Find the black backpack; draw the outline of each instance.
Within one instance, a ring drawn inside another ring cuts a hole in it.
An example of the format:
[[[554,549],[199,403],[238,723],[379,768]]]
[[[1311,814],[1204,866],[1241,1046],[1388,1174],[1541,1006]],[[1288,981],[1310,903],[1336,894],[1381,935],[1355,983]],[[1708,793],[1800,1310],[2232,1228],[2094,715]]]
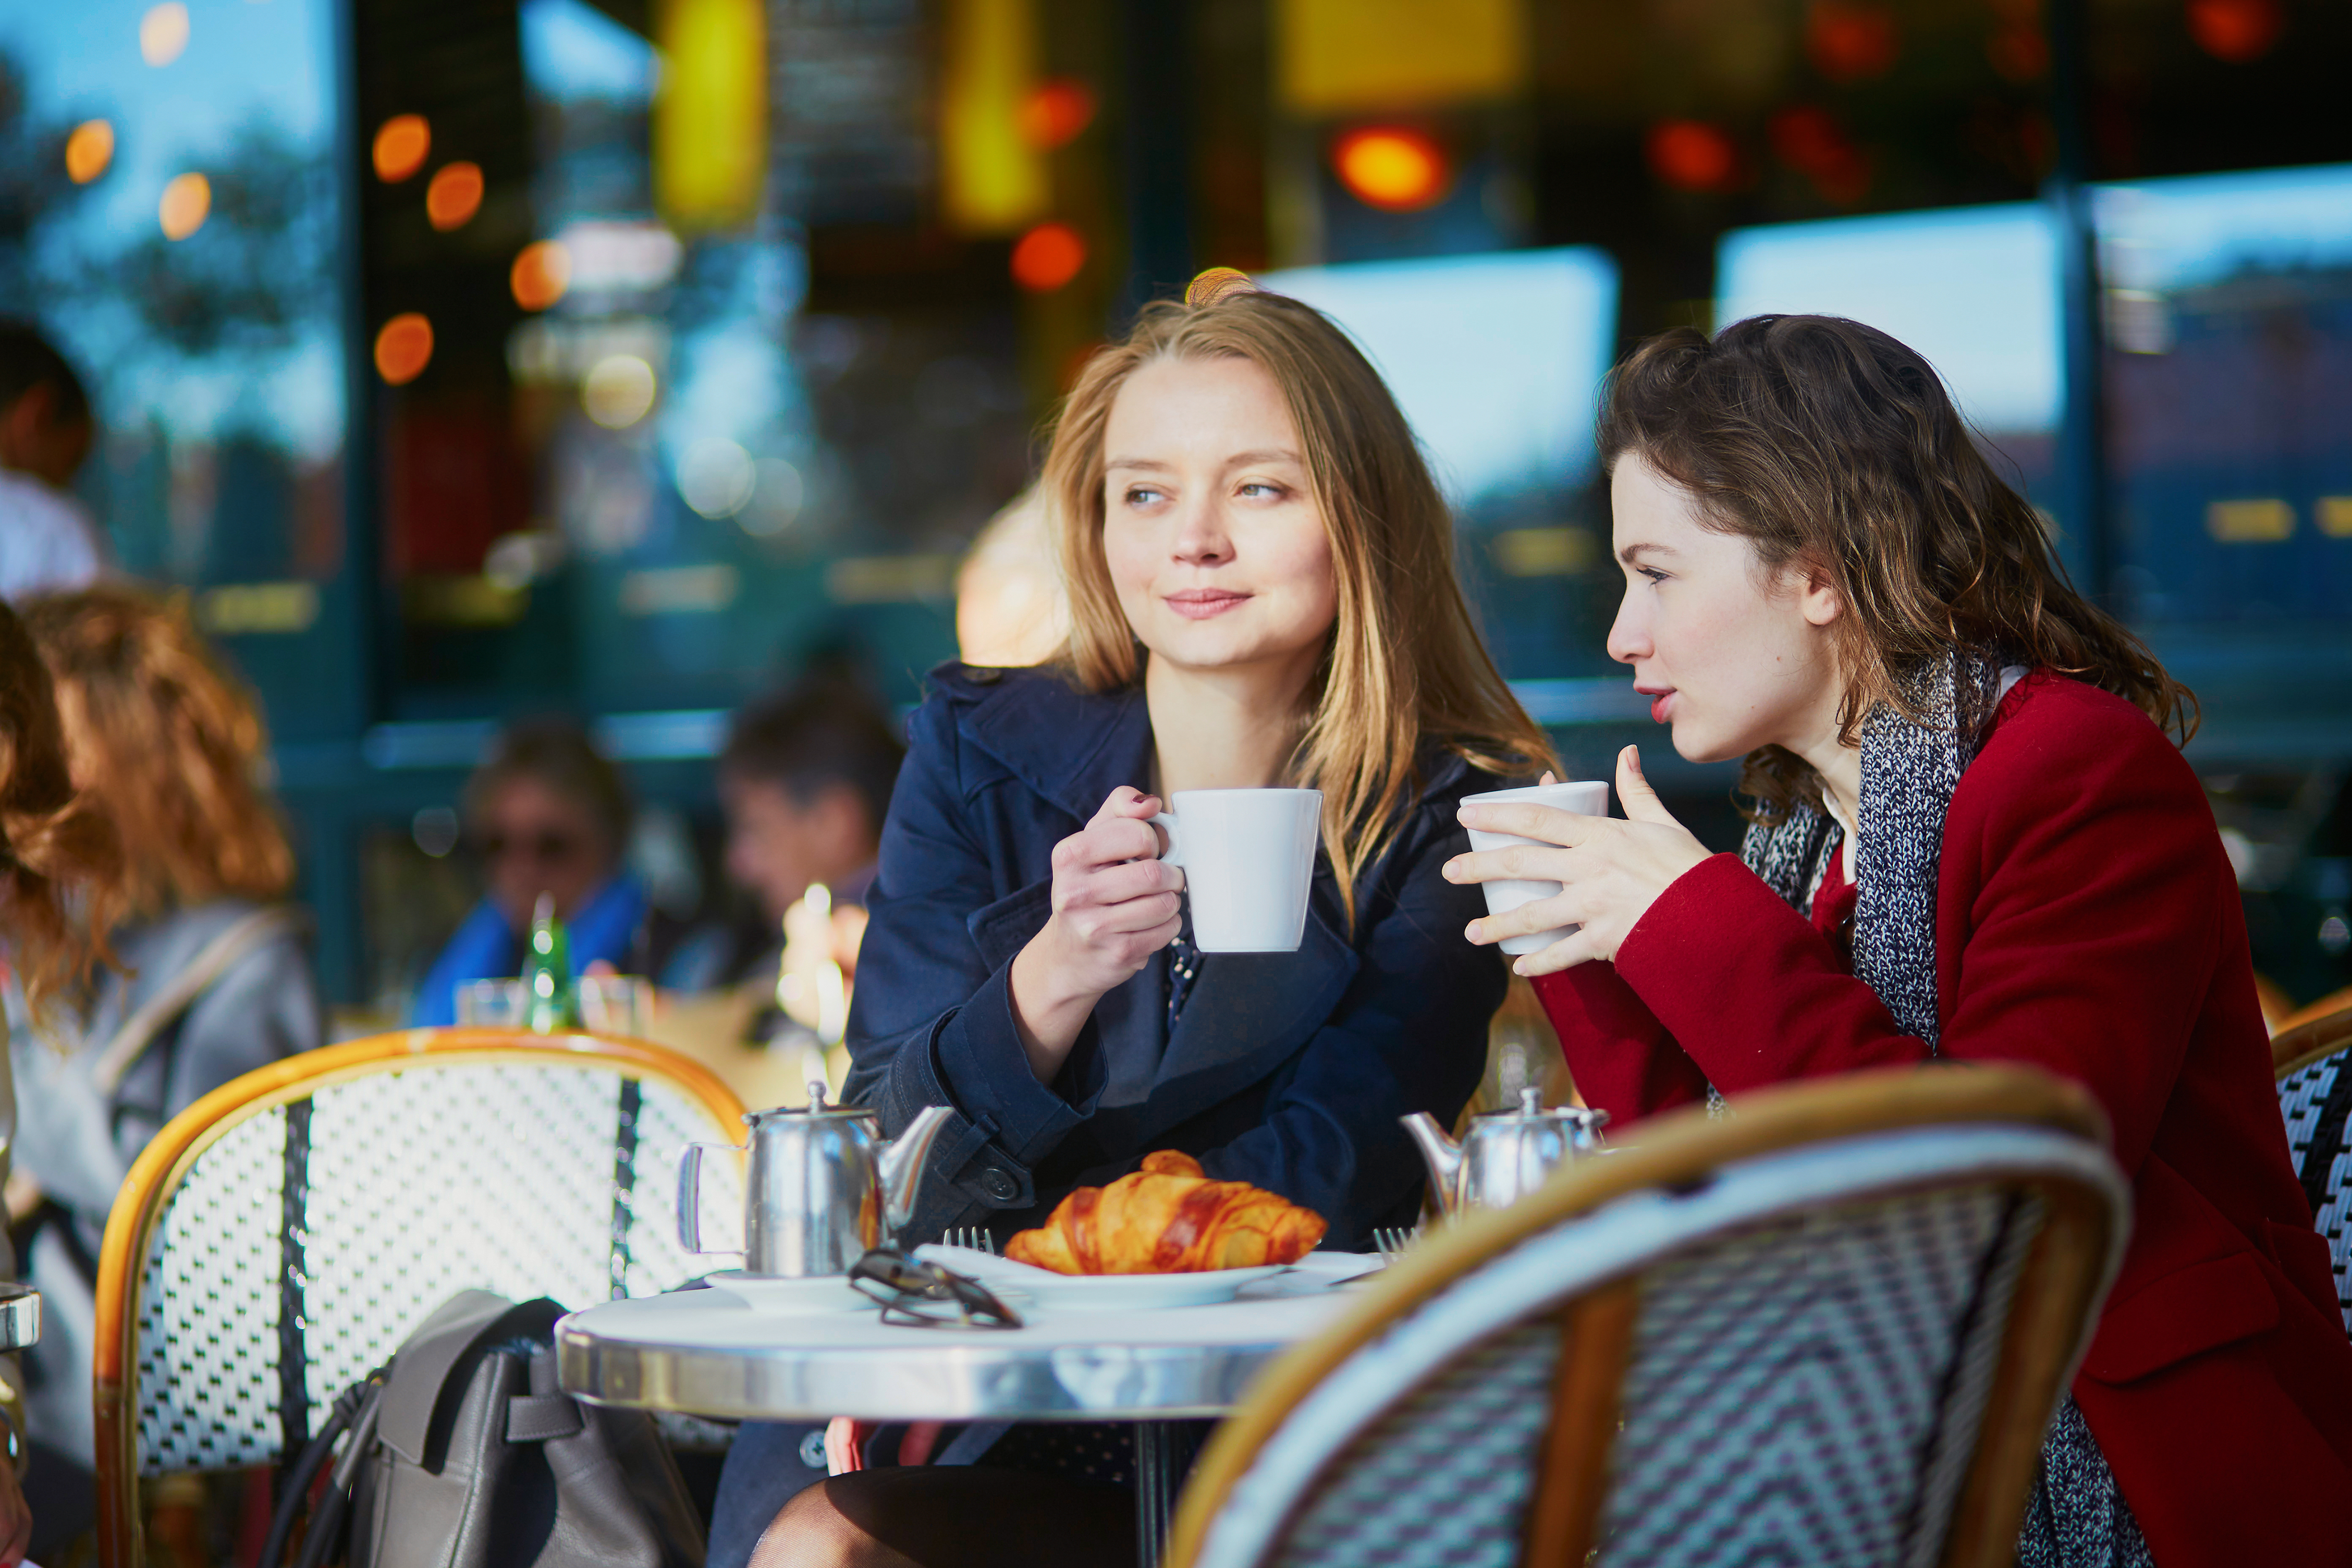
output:
[[[406,1341],[386,1368],[344,1393],[285,1479],[262,1563],[277,1568],[322,1469],[333,1466],[304,1537],[297,1568],[319,1568],[341,1559],[352,1568],[701,1568],[706,1549],[698,1511],[667,1446],[647,1414],[582,1404],[558,1389],[551,1329],[564,1309],[546,1298],[517,1305],[488,1291],[468,1289],[446,1302]],[[339,1458],[333,1448],[347,1431],[351,1438]]]

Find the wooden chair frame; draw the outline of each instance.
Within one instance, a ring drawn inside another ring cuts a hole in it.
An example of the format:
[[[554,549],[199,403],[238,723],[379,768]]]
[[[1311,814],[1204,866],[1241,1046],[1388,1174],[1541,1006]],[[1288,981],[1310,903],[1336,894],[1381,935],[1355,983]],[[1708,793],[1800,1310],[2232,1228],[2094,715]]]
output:
[[[2311,1020],[2271,1037],[2274,1079],[2281,1080],[2323,1058],[2352,1046],[2352,1006]]]
[[[576,1033],[541,1035],[509,1027],[416,1028],[355,1040],[282,1059],[238,1078],[196,1101],[164,1127],[136,1160],[110,1212],[102,1244],[97,1287],[93,1376],[100,1562],[110,1568],[142,1563],[144,1544],[138,1514],[136,1344],[144,1267],[156,1223],[198,1158],[238,1124],[269,1109],[310,1097],[325,1087],[408,1068],[422,1059],[483,1064],[546,1065],[551,1057],[591,1059],[635,1077],[665,1081],[704,1107],[721,1128],[736,1125],[745,1112],[740,1100],[714,1073],[684,1057],[647,1042]]]
[[[2029,1251],[1942,1562],[1948,1568],[2007,1568],[2049,1418],[2087,1345],[2097,1308],[2122,1258],[2128,1191],[2106,1157],[2106,1119],[2084,1090],[2033,1069],[2008,1065],[1889,1069],[1776,1088],[1740,1097],[1727,1119],[1695,1107],[1632,1128],[1610,1159],[1580,1161],[1512,1208],[1471,1215],[1435,1232],[1329,1327],[1270,1366],[1204,1450],[1178,1507],[1169,1560],[1173,1568],[1192,1568],[1234,1490],[1298,1407],[1360,1352],[1472,1273],[1612,1203],[1649,1190],[1690,1191],[1727,1164],[1821,1143],[1933,1127],[2004,1124],[2070,1133],[2095,1149],[2107,1194],[2092,1182],[2052,1181],[2041,1185],[2048,1217]],[[1619,1390],[1630,1357],[1643,1260],[1613,1277],[1604,1273],[1557,1308],[1566,1338],[1554,1385],[1553,1417],[1529,1507],[1528,1563],[1584,1563],[1601,1516]]]

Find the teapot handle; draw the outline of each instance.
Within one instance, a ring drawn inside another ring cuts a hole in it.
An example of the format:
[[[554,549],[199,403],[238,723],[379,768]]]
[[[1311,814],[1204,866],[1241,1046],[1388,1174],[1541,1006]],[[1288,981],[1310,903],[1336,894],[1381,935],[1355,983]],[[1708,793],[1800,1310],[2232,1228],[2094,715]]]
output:
[[[745,1152],[739,1145],[689,1141],[681,1150],[677,1176],[677,1214],[678,1235],[682,1247],[690,1254],[738,1250],[728,1248],[706,1248],[701,1244],[699,1231],[699,1175],[703,1150],[720,1149],[731,1153]]]

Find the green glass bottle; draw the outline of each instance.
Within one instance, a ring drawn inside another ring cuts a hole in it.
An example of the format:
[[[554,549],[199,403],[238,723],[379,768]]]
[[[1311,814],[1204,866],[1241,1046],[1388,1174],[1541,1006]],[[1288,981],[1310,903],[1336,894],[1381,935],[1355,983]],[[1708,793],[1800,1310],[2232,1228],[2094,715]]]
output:
[[[529,1029],[542,1034],[579,1028],[580,1019],[577,994],[569,965],[567,935],[563,924],[555,918],[551,895],[541,894],[536,904],[520,975],[525,987],[524,1023]]]

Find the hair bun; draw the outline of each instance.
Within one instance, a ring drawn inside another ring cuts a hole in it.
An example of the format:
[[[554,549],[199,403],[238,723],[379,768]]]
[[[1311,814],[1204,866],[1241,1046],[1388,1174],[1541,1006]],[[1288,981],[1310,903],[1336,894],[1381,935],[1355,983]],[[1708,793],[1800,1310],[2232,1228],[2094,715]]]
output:
[[[1216,267],[1202,271],[1188,285],[1184,297],[1184,303],[1192,307],[1211,306],[1235,295],[1261,292],[1246,273],[1230,267]]]

